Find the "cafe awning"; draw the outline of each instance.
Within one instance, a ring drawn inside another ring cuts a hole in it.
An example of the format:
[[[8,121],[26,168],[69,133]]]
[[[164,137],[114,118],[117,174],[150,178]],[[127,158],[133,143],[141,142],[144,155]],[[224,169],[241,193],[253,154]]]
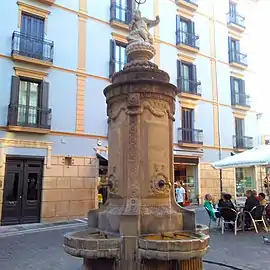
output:
[[[212,166],[216,169],[234,168],[241,167],[262,166],[270,164],[270,145],[264,145],[256,147],[252,149],[226,158],[212,163]]]

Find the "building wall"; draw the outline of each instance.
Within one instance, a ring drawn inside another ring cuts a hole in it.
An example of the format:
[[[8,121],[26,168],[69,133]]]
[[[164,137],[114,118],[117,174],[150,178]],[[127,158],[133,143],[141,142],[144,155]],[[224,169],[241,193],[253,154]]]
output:
[[[109,42],[113,34],[127,35],[128,31],[110,26],[110,0],[99,1],[98,6],[96,1],[68,0],[56,0],[54,5],[50,6],[34,1],[22,0],[22,2],[49,11],[46,29],[46,38],[54,41],[54,62],[52,67],[47,69],[34,65],[12,61],[10,57],[11,37],[13,31],[19,31],[19,14],[17,1],[11,0],[0,4],[0,17],[9,22],[0,31],[1,40],[0,47],[0,128],[0,139],[11,139],[19,142],[26,141],[46,142],[51,143],[51,165],[44,170],[42,215],[44,219],[67,218],[83,216],[88,208],[94,207],[97,162],[93,162],[96,151],[97,140],[101,139],[103,148],[107,145],[106,137],[107,133],[106,104],[103,89],[110,83],[109,76]],[[201,194],[212,192],[216,197],[219,193],[219,178],[218,171],[213,170],[210,163],[219,159],[219,148],[221,148],[222,157],[227,156],[233,151],[232,140],[234,133],[234,117],[231,103],[229,78],[231,69],[228,64],[228,31],[226,14],[229,8],[227,0],[216,1],[208,0],[199,0],[199,7],[193,19],[200,38],[200,51],[196,54],[197,75],[202,84],[202,97],[195,108],[195,128],[204,130],[204,144],[200,176]],[[44,79],[50,83],[49,96],[49,106],[52,110],[52,123],[51,132],[47,135],[6,132],[7,112],[10,96],[11,76],[15,75],[14,66],[49,73]],[[143,15],[150,19],[159,13],[161,20],[160,25],[151,32],[155,33],[157,54],[154,60],[163,69],[168,72],[171,78],[171,83],[176,84],[177,79],[176,61],[180,52],[175,45],[175,16],[178,10],[174,0],[148,0],[141,8]],[[10,146],[5,148],[5,154],[49,155],[46,149],[27,147]],[[177,147],[177,128],[181,127],[181,101],[177,97],[174,131],[174,142]],[[251,110],[246,118],[246,135],[253,136],[256,113]],[[233,192],[234,178],[232,171],[227,170],[223,179],[224,187]],[[68,169],[60,160],[69,155],[74,157],[74,164]],[[0,199],[3,186],[4,166],[0,167]],[[248,77],[253,73],[251,65],[244,75]],[[250,1],[239,1],[245,12],[244,3]],[[220,133],[221,146],[217,141]],[[221,120],[218,128],[217,118]],[[69,209],[69,214],[63,210]],[[84,198],[81,202],[78,198]],[[90,165],[89,159],[93,161]]]

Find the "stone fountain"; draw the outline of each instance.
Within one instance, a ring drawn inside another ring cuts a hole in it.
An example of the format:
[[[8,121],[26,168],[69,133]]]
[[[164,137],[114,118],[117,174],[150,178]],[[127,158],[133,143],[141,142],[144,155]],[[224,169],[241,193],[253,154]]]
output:
[[[89,228],[84,231],[75,232],[66,234],[64,240],[64,249],[70,255],[83,258],[83,265],[85,270],[134,270],[143,269],[152,270],[156,269],[165,270],[198,270],[203,269],[202,258],[208,249],[209,237],[206,232],[207,228],[202,227],[196,228],[194,211],[179,207],[174,199],[173,178],[173,126],[177,88],[169,83],[170,79],[168,74],[149,61],[156,55],[149,29],[159,24],[159,16],[153,21],[143,17],[137,8],[132,21],[126,50],[128,61],[123,70],[115,74],[112,79],[112,84],[105,88],[104,93],[106,97],[109,129],[108,141],[109,155],[109,196],[106,205],[102,208],[89,212]]]

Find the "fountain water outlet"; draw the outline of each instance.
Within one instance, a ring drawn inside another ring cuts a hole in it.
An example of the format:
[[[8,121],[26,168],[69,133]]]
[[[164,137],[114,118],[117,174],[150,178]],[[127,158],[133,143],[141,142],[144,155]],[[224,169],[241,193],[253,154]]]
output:
[[[123,70],[113,75],[111,84],[105,88],[104,93],[107,105],[108,127],[108,157],[109,189],[108,200],[102,208],[89,211],[88,220],[88,230],[69,233],[64,236],[64,251],[73,256],[83,258],[83,270],[137,270],[141,269],[148,270],[203,270],[202,258],[207,251],[209,242],[208,229],[205,225],[195,225],[195,212],[179,206],[174,199],[174,190],[169,179],[173,179],[173,126],[175,107],[176,86],[169,83],[170,79],[168,74],[150,61],[155,54],[152,36],[148,30],[159,24],[159,16],[152,20],[142,17],[138,8],[134,14],[130,27],[126,52],[128,61]]]

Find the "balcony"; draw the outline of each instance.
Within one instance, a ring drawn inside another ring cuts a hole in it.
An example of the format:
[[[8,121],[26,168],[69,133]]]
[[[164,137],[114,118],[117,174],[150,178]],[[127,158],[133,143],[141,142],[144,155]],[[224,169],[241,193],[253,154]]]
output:
[[[199,148],[202,147],[203,143],[203,130],[196,129],[182,128],[178,128],[178,144],[182,146],[183,147]]]
[[[201,82],[198,82],[194,80],[191,80],[182,76],[181,77],[177,79],[177,85],[178,89],[180,92],[180,96],[183,97],[197,100],[200,99],[201,99]]]
[[[55,2],[55,0],[35,0],[42,3],[44,4],[51,5],[53,5]]]
[[[228,28],[232,29],[233,30],[241,33],[244,32],[245,28],[245,17],[242,16],[237,13],[233,14],[234,13],[228,13],[227,16],[228,17],[227,24]]]
[[[195,12],[197,10],[198,6],[198,0],[175,0],[176,3],[180,8],[185,9],[191,12]]]
[[[33,64],[42,65],[40,66],[48,67],[52,66],[53,60],[54,42],[44,39],[28,35],[23,33],[17,32],[13,32],[12,39],[12,45],[11,56],[13,60],[21,61]]]
[[[181,30],[177,30],[176,33],[176,44],[178,49],[181,49],[192,52],[196,52],[195,53],[199,51],[199,36],[198,36],[193,33],[189,33],[185,31]]]
[[[234,134],[233,139],[233,146],[234,150],[238,151],[252,149],[253,147],[253,137],[241,136],[235,136]]]
[[[250,108],[250,96],[246,95],[247,94],[243,94],[237,93],[237,92],[233,90],[231,96],[231,104],[234,109],[242,110],[244,111],[248,111]]]
[[[238,68],[243,70],[247,69],[248,64],[247,63],[247,54],[245,54],[238,52],[233,51],[229,51],[229,63],[231,67],[233,67]]]
[[[131,23],[132,19],[132,11],[131,9],[121,5],[119,5],[114,1],[113,1],[110,8],[110,23],[112,26],[128,30],[129,28],[129,24]]]
[[[8,108],[8,130],[11,131],[23,132],[40,133],[45,134],[50,132],[51,126],[51,109],[31,106],[14,104],[10,104]]]

